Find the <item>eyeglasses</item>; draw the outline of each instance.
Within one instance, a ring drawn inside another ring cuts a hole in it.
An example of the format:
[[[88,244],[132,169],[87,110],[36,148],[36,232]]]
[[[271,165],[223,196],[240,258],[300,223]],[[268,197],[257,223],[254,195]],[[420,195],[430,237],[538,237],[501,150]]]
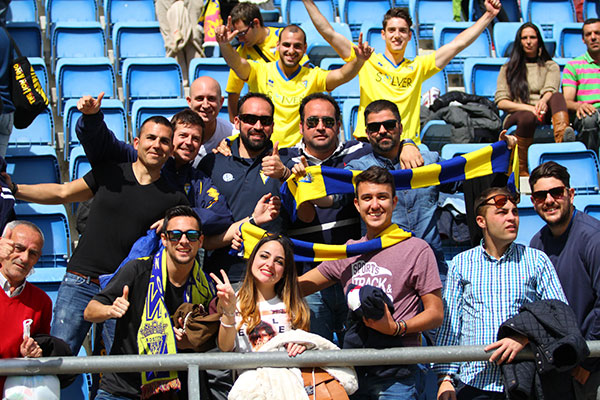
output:
[[[390,131],[396,128],[397,124],[397,120],[388,120],[384,121],[378,122],[373,122],[366,124],[366,129],[368,133],[375,133],[379,132],[382,125],[386,131]]]
[[[254,25],[254,21],[251,21],[247,28],[244,30],[240,32],[236,35],[238,38],[243,37],[247,36],[246,35],[249,31]]]
[[[247,124],[254,125],[259,121],[260,121],[261,125],[265,126],[269,126],[273,124],[273,117],[268,115],[258,116],[260,115],[248,114],[241,114],[240,113],[239,118],[242,122]]]
[[[516,207],[520,200],[520,195],[516,194],[513,196],[502,194],[497,194],[486,199],[480,204],[476,208],[478,209],[483,206],[488,205],[492,205],[499,209],[503,208],[507,203],[509,201],[515,205]],[[490,201],[494,201],[491,204]]]
[[[541,190],[533,192],[532,196],[535,202],[538,203],[544,202],[548,194],[549,194],[556,200],[564,199],[566,186],[561,186],[559,187],[555,187],[548,190]]]
[[[319,124],[319,121],[322,121],[324,127],[329,129],[334,127],[336,121],[335,118],[326,116],[324,117],[315,116],[311,116],[306,118],[305,122],[307,127],[310,129],[316,128]]]
[[[184,234],[189,242],[194,242],[198,241],[200,236],[201,236],[201,232],[198,230],[189,230],[187,231],[175,230],[166,231],[168,239],[172,242],[179,242]]]

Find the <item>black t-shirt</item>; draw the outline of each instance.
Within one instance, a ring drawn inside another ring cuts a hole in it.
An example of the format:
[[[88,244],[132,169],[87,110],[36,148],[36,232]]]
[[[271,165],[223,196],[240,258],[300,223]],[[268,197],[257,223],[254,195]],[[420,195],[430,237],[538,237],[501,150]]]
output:
[[[116,164],[112,163],[101,163],[94,166],[92,170],[83,178],[95,195],[90,209],[86,231],[82,236],[68,264],[68,269],[94,278],[100,275],[113,273],[128,254],[134,242],[146,233],[151,225],[164,217],[166,210],[180,204],[189,204],[184,194],[171,187],[162,177],[147,186],[139,184],[133,172],[131,163]]]
[[[110,355],[139,355],[137,336],[146,299],[153,261],[153,257],[148,257],[131,261],[121,268],[103,291],[94,296],[94,300],[106,305],[111,305],[117,297],[122,296],[125,284],[129,287],[129,293],[128,300],[130,304],[129,308],[123,317],[117,320],[114,341]],[[104,373],[101,381],[100,388],[114,395],[121,396],[139,398],[141,391],[141,375],[138,371],[128,373]],[[170,315],[174,314],[177,309],[184,301],[185,285],[179,288],[173,285],[167,280],[164,296],[165,304]],[[187,384],[187,375],[180,370],[178,376],[183,386]]]

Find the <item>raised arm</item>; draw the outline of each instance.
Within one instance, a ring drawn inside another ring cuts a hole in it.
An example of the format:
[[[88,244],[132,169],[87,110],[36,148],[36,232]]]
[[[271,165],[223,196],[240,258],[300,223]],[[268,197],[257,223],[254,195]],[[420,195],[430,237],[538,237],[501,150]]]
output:
[[[486,12],[471,26],[462,32],[453,40],[436,51],[435,55],[437,68],[442,69],[460,52],[470,45],[487,27],[500,11],[501,7],[500,0],[485,0],[485,4]]]
[[[310,17],[315,27],[322,37],[326,40],[342,59],[346,60],[351,56],[353,43],[343,35],[335,31],[327,19],[324,17],[315,4],[313,0],[302,0]]]
[[[220,51],[230,68],[236,73],[239,78],[245,81],[249,78],[251,69],[250,65],[247,60],[240,57],[239,53],[232,47],[230,42],[235,38],[238,33],[238,30],[233,30],[233,25],[230,17],[229,16],[227,26],[222,25],[215,28],[215,36],[220,48]]]
[[[373,49],[369,46],[367,42],[362,43],[362,32],[359,36],[358,46],[354,46],[354,50],[357,56],[340,68],[332,71],[327,75],[326,84],[326,90],[330,91],[343,84],[348,82],[356,76],[364,64],[365,61],[371,56]]]

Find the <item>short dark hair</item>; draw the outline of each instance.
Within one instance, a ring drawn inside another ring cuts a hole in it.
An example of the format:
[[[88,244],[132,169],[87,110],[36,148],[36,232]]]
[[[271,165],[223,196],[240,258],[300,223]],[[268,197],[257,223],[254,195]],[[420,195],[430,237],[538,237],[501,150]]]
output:
[[[355,186],[355,197],[358,198],[358,190],[359,184],[365,182],[370,183],[381,184],[385,184],[390,186],[392,195],[396,194],[395,193],[395,184],[394,179],[391,173],[385,168],[377,166],[371,166],[366,170],[362,172],[354,178]]]
[[[196,212],[189,206],[183,205],[179,205],[166,210],[165,217],[163,221],[163,227],[162,229],[163,233],[166,233],[167,227],[170,220],[176,217],[181,217],[181,216],[194,218],[198,224],[198,230],[202,233],[202,223],[200,218]]]
[[[275,115],[274,114],[274,105],[271,99],[266,95],[262,93],[249,92],[238,100],[238,113],[241,113],[242,108],[245,102],[250,99],[253,98],[258,98],[262,99],[268,103],[270,105],[271,109],[271,116]]]
[[[387,23],[391,18],[400,18],[406,21],[409,28],[412,27],[413,23],[409,11],[405,8],[395,7],[388,10],[384,16],[382,23],[383,29],[386,29]]]
[[[304,30],[298,25],[294,24],[290,24],[283,28],[279,33],[279,37],[278,41],[279,43],[284,32],[288,30],[293,33],[301,32],[303,35],[304,39],[303,41],[305,45],[307,43],[306,38],[306,34]]]
[[[145,120],[140,127],[139,131],[138,132],[138,138],[139,138],[145,126],[149,123],[154,123],[160,125],[162,125],[170,129],[171,133],[171,138],[173,135],[173,126],[169,121],[168,119],[163,116],[152,116]]]
[[[587,25],[589,25],[600,22],[600,19],[598,18],[588,18],[583,22],[582,29],[582,38],[584,34],[583,31],[583,27]]]
[[[262,15],[258,6],[252,3],[243,2],[236,4],[231,11],[230,14],[233,24],[239,21],[243,22],[247,27],[254,19],[258,19],[260,27],[264,26],[264,23]]]
[[[204,130],[204,122],[198,114],[192,110],[188,108],[181,111],[177,113],[172,117],[170,122],[174,129],[175,129],[178,124],[184,125],[199,126]]]
[[[316,92],[304,97],[300,105],[299,110],[300,117],[302,122],[304,122],[304,109],[307,103],[311,101],[316,99],[320,99],[329,102],[334,107],[335,113],[335,118],[338,123],[341,119],[341,113],[339,105],[335,99],[330,95],[326,93],[320,92]]]
[[[372,102],[365,108],[364,115],[364,119],[366,124],[367,117],[372,113],[377,113],[386,110],[388,110],[392,112],[399,123],[401,123],[401,119],[400,115],[399,110],[396,104],[388,100],[380,99],[382,100],[376,100]]]
[[[509,188],[505,186],[506,187],[491,187],[484,189],[474,201],[474,211],[475,215],[483,215],[482,208],[483,210],[482,204],[493,194],[502,194],[513,197],[517,195],[512,192]]]
[[[531,189],[533,190],[533,187],[538,180],[542,178],[546,178],[550,177],[555,178],[559,180],[568,188],[570,187],[570,175],[565,167],[553,161],[548,161],[536,167],[531,173],[529,179],[529,184]]]

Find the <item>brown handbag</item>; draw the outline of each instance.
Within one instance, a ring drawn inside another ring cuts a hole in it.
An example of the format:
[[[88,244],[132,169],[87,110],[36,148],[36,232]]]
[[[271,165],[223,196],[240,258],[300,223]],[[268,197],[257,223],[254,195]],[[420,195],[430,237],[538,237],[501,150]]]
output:
[[[349,398],[345,390],[342,386],[332,375],[320,368],[308,368],[301,368],[301,372],[303,380],[303,384],[310,400],[348,400]]]

